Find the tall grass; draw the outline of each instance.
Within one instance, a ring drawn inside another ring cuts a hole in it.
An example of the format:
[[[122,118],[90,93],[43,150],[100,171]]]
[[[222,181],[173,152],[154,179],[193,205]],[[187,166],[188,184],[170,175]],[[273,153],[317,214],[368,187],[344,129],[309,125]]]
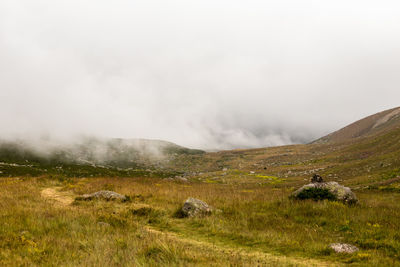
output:
[[[207,246],[197,246],[190,243],[172,241],[166,236],[146,232],[146,227],[174,233],[183,238],[194,240],[219,247],[252,252],[268,253],[303,259],[311,258],[335,264],[346,263],[379,266],[400,265],[400,220],[400,195],[396,193],[383,193],[378,191],[358,192],[360,205],[350,207],[337,202],[325,201],[296,201],[288,199],[290,189],[251,185],[247,185],[246,191],[239,185],[193,183],[187,184],[148,178],[100,178],[57,180],[45,178],[18,179],[14,178],[3,178],[0,183],[0,265],[43,265],[66,266],[89,265],[106,266],[215,265],[245,265],[258,260],[243,257],[238,254],[234,257],[230,253]],[[58,207],[40,196],[41,189],[52,186],[61,186],[77,195],[109,188],[132,197],[132,203],[119,203],[98,201],[90,202],[77,202],[67,207]],[[217,210],[210,216],[195,218],[177,218],[173,215],[187,197],[194,197],[204,200]],[[360,252],[352,255],[338,255],[327,249],[328,244],[342,241],[360,247]],[[282,261],[274,262],[270,259],[270,264],[285,265]]]

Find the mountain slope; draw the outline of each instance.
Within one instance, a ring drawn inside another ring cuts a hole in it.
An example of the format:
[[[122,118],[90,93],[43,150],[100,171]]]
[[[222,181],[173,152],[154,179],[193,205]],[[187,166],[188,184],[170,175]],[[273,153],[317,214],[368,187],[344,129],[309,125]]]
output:
[[[163,161],[170,160],[179,155],[193,155],[205,153],[200,150],[186,148],[167,141],[158,140],[136,139],[109,139],[83,138],[71,144],[61,145],[45,141],[31,142],[24,141],[6,142],[0,142],[0,176],[27,175],[37,175],[49,173],[60,174],[65,174],[69,176],[101,175],[118,176],[126,176],[137,175],[134,171],[140,170],[139,174],[143,174],[142,170],[155,169],[161,169]]]
[[[395,128],[400,127],[400,107],[395,108],[380,112],[362,119],[351,124],[339,130],[321,138],[312,143],[319,143],[342,142],[347,141],[355,138],[371,136],[389,131]]]

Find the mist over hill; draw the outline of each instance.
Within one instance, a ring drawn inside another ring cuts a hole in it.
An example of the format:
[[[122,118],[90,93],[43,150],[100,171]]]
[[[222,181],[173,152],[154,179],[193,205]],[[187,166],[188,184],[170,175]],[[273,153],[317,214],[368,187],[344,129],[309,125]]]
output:
[[[397,145],[398,133],[400,126],[400,108],[394,108],[369,116],[304,146],[304,150],[308,151],[305,155],[295,154],[288,157],[284,146],[280,147],[270,147],[254,149],[211,152],[183,147],[167,141],[143,139],[113,139],[89,137],[83,137],[72,139],[68,142],[44,137],[40,139],[5,141],[0,142],[0,176],[27,175],[39,175],[50,173],[55,175],[78,176],[99,176],[103,175],[114,176],[134,176],[158,172],[157,176],[169,176],[178,173],[186,173],[199,172],[222,169],[227,166],[238,169],[247,168],[252,169],[263,168],[270,164],[282,164],[287,161],[302,162],[302,158],[312,158],[316,155],[325,155],[331,157],[340,151],[340,157],[345,157],[353,155],[355,160],[359,158],[365,160],[374,158],[378,161],[387,162],[394,168],[398,165],[396,160],[388,159],[393,155],[400,152]],[[261,158],[276,150],[280,152],[271,158],[273,162],[254,161],[251,157],[244,155],[257,155]],[[286,146],[288,151],[292,151],[291,146]],[[374,163],[374,168],[380,167]],[[386,150],[381,149],[386,146]]]
[[[167,141],[142,139],[107,139],[93,138],[85,137],[87,138],[76,139],[74,143],[59,143],[52,140],[37,140],[34,143],[32,140],[4,141],[0,141],[0,176],[7,176],[12,173],[29,174],[37,175],[45,173],[49,171],[58,174],[76,175],[78,176],[93,173],[112,175],[125,176],[138,174],[132,170],[140,171],[151,169],[163,169],[166,162],[173,160],[176,156],[183,155],[197,155],[205,152],[200,150],[186,148]]]
[[[399,3],[390,0],[381,5],[375,1],[296,1],[292,0],[272,1],[189,1],[100,1],[87,0],[66,2],[45,0],[39,2],[2,0],[0,6],[0,137],[18,137],[22,139],[46,134],[68,138],[73,135],[103,136],[109,138],[142,138],[168,140],[184,146],[205,149],[217,149],[252,148],[310,142],[362,117],[397,105],[400,98],[399,37],[400,28]]]

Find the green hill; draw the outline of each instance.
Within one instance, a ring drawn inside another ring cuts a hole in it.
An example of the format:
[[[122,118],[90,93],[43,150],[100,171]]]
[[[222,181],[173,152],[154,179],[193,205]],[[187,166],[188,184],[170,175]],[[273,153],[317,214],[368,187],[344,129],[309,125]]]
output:
[[[205,153],[203,151],[182,147],[170,142],[158,140],[134,139],[108,139],[86,138],[75,143],[66,145],[55,145],[48,142],[41,142],[34,144],[26,141],[6,142],[4,141],[0,143],[0,176],[30,175],[35,176],[43,174],[57,174],[71,176],[101,176],[105,175],[112,176],[128,176],[142,174],[147,171],[157,172],[163,169],[163,161],[170,160],[179,155],[193,155]]]

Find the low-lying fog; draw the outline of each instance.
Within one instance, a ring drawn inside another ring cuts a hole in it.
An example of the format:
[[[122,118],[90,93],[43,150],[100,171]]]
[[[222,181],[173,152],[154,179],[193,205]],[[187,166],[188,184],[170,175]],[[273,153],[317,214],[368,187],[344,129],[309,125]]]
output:
[[[220,1],[154,0],[132,1],[96,1],[92,0],[56,1],[2,0],[0,6],[0,139],[23,138],[36,139],[50,136],[56,140],[68,140],[77,135],[106,137],[163,139],[188,147],[207,149],[224,149],[244,147],[256,147],[307,142],[326,134],[358,119],[385,109],[399,106],[400,92],[400,3],[396,1],[313,1],[309,0],[255,1]]]

